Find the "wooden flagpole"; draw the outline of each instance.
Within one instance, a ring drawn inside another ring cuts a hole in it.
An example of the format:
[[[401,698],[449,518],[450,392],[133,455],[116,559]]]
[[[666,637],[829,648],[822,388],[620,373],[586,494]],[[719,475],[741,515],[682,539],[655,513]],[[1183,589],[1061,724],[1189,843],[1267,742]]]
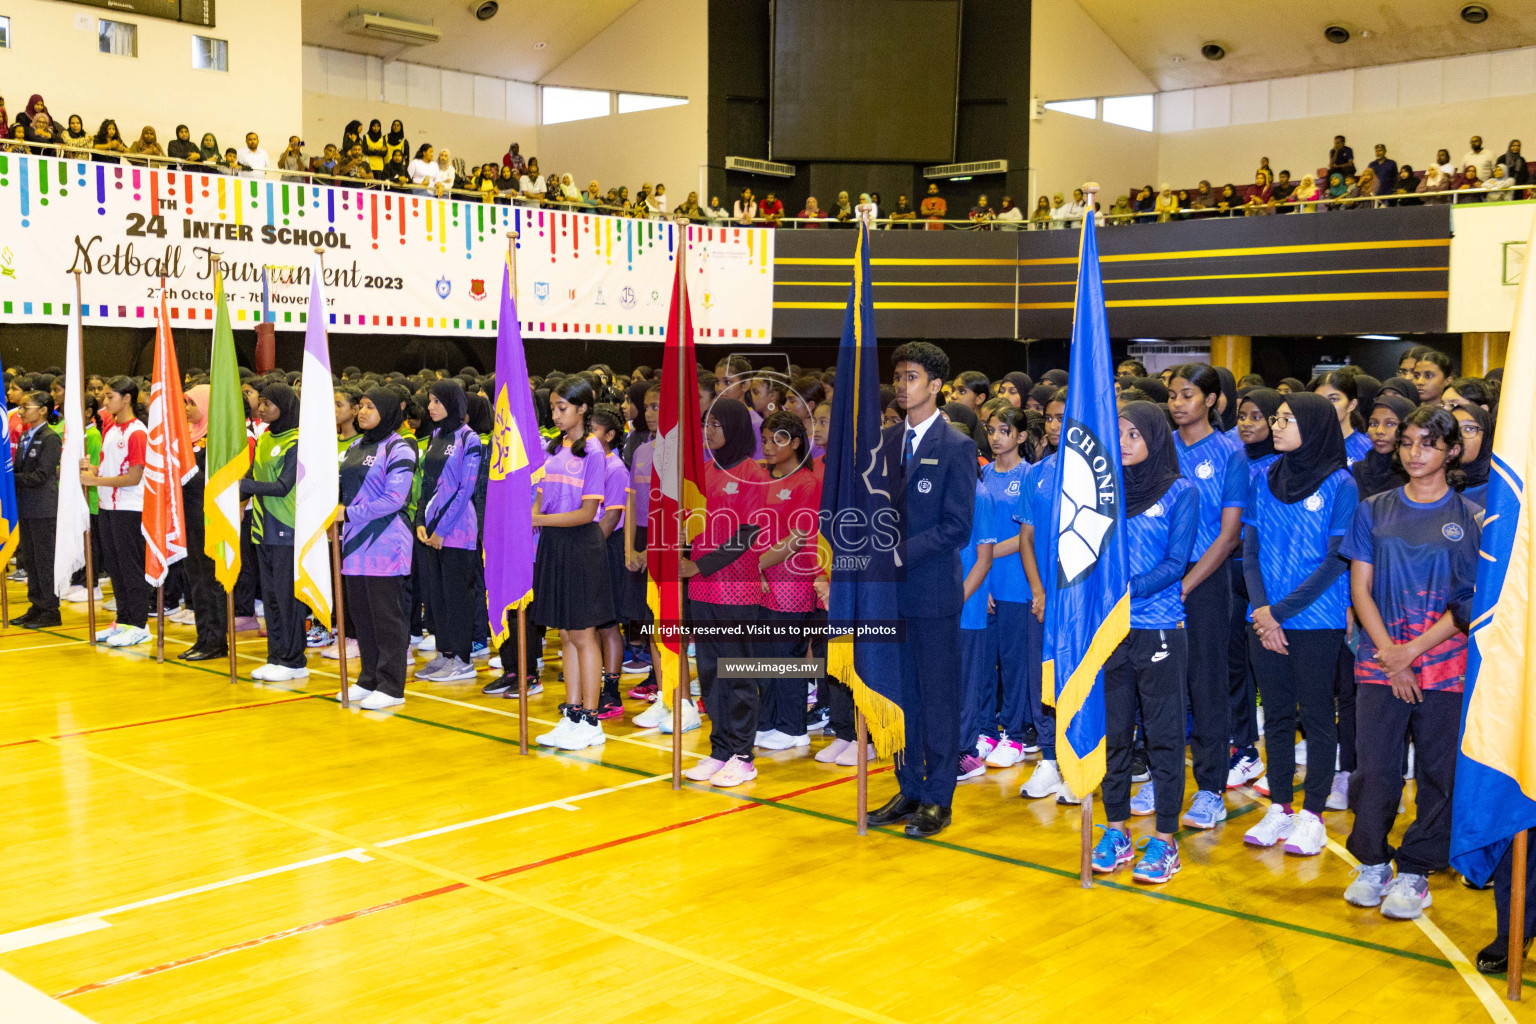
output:
[[[87,524],[84,535],[85,581],[87,603],[89,644],[93,647],[97,646],[96,633],[96,603],[95,599],[96,581],[91,539],[90,519],[87,515]],[[82,351],[77,362],[81,372],[81,380],[68,383],[74,385],[80,406],[82,431],[88,430],[88,425],[85,421],[85,409],[83,379],[83,350],[82,271],[77,269],[74,273],[76,288],[77,339]],[[87,501],[87,509],[89,509],[89,489],[81,485]],[[82,439],[82,453],[84,448]]]
[[[855,718],[857,751],[856,812],[857,834],[863,836],[867,834],[868,826],[868,734],[866,718],[861,710],[856,710]]]
[[[1528,831],[1522,830],[1514,835],[1511,852],[1512,880],[1509,914],[1507,984],[1506,995],[1510,1001],[1521,1001],[1523,980],[1525,931],[1524,924],[1527,896],[1527,881]]]
[[[9,612],[8,579],[0,579],[0,631],[5,631],[9,629]],[[3,572],[4,566],[0,566],[0,572]]]
[[[163,585],[156,588],[157,606],[156,610],[157,622],[156,645],[156,658],[157,664],[164,664],[164,637],[165,615]]]
[[[1080,811],[1081,845],[1080,876],[1080,886],[1085,889],[1092,889],[1092,845],[1093,823],[1093,795],[1091,791],[1083,795]]]
[[[339,683],[342,709],[350,709],[347,654],[346,649],[344,614],[344,599],[342,594],[340,529],[334,519],[327,531],[331,552],[333,586],[332,613],[334,633],[338,647]],[[323,275],[325,249],[317,246],[314,250]]]
[[[519,707],[519,750],[522,755],[528,755],[528,688],[526,671],[527,657],[527,603],[520,600],[516,610],[516,663],[511,670],[516,672]],[[516,309],[517,280],[516,231],[508,231],[507,236],[510,286]],[[503,664],[504,673],[509,669]],[[506,382],[497,382],[502,386]],[[507,625],[504,617],[503,626]]]
[[[678,506],[678,520],[675,540],[678,546],[679,565],[687,535],[687,511],[685,503],[685,429],[691,426],[685,423],[685,388],[697,386],[689,381],[691,367],[686,367],[681,344],[684,325],[690,315],[686,305],[686,279],[687,223],[681,223],[676,226],[680,236],[676,250],[678,263],[674,300],[678,309],[678,337],[668,339],[674,346],[675,356],[677,409],[674,431],[674,483]],[[679,570],[675,578],[677,612],[678,678],[672,705],[672,789],[681,790],[683,780],[682,769],[683,700],[692,700],[687,636],[683,621],[683,610],[685,606],[685,582]]]
[[[236,619],[232,588],[226,591],[226,623],[225,630],[227,641],[230,680],[231,684],[238,683]],[[210,277],[214,277],[218,270],[218,264],[222,257],[222,252],[210,250],[208,250]],[[237,512],[240,505],[237,500]]]

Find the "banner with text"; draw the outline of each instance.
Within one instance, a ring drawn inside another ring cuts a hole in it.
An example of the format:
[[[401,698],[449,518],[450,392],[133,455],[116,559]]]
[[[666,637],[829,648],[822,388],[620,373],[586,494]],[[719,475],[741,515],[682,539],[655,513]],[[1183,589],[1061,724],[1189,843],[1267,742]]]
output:
[[[346,333],[492,335],[496,332],[494,293],[512,230],[518,234],[518,305],[526,338],[657,340],[664,336],[679,233],[672,223],[316,185],[254,177],[237,177],[0,153],[0,323],[66,323],[73,319],[74,271],[81,271],[86,325],[154,327],[163,277],[172,321],[213,327],[212,259],[219,259],[236,326],[269,320],[282,329],[299,329],[307,322],[311,252],[323,248],[329,330]],[[767,342],[772,338],[773,230],[692,226],[688,232],[694,320],[701,341]]]

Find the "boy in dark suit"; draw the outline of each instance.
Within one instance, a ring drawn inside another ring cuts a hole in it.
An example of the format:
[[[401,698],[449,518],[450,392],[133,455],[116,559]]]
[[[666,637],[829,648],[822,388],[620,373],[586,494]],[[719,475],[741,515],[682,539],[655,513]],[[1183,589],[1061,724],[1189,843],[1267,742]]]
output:
[[[55,627],[61,625],[58,596],[54,592],[53,572],[58,492],[58,473],[62,450],[61,436],[49,427],[47,419],[52,410],[52,399],[46,392],[34,391],[24,395],[18,407],[23,431],[16,453],[14,472],[20,533],[19,556],[26,568],[29,605],[28,611],[10,620],[10,625],[31,628]]]
[[[897,609],[905,628],[900,650],[900,703],[905,717],[906,747],[897,774],[901,793],[868,816],[869,824],[882,827],[910,818],[905,833],[918,837],[934,836],[950,823],[960,744],[960,614],[964,600],[960,553],[970,537],[977,473],[975,443],[948,428],[936,405],[949,371],[949,359],[939,347],[925,341],[901,345],[892,355],[897,403],[906,418],[882,431],[880,457],[892,486],[892,503],[899,515],[901,573],[897,583]]]

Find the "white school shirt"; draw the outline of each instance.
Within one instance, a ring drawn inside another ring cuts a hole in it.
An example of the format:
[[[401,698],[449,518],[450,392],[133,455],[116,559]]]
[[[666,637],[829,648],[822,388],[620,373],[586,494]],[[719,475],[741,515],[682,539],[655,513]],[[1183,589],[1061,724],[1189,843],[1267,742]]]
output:
[[[95,474],[100,478],[110,478],[124,475],[131,464],[143,464],[146,453],[148,438],[147,429],[141,421],[135,419],[126,424],[111,421],[103,433],[101,459]],[[100,509],[104,511],[143,511],[143,486],[141,477],[140,483],[132,486],[115,487],[101,486],[97,488]],[[139,463],[130,463],[130,445],[139,449]],[[136,443],[131,440],[136,435],[140,440]]]

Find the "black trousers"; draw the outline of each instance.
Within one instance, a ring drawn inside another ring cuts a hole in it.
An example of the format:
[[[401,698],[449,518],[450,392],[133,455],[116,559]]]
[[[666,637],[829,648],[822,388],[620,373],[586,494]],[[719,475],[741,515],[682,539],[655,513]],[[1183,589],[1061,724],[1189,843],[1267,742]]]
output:
[[[1338,761],[1340,772],[1355,772],[1357,765],[1357,688],[1355,678],[1355,658],[1347,643],[1341,645],[1336,667],[1334,688],[1337,712]]]
[[[442,656],[453,656],[467,663],[471,660],[472,635],[475,619],[485,617],[476,607],[477,590],[475,580],[482,567],[479,553],[474,550],[445,548],[437,549],[418,543],[415,550],[421,562],[421,574],[425,587],[425,599],[436,627],[437,653]]]
[[[1422,703],[1410,704],[1393,696],[1390,685],[1368,684],[1357,686],[1359,758],[1349,781],[1350,805],[1355,820],[1346,847],[1362,864],[1382,864],[1395,859],[1399,872],[1423,875],[1448,866],[1452,818],[1452,800],[1463,694],[1424,690]],[[1402,769],[1410,727],[1415,737],[1416,814],[1395,854],[1389,842],[1404,784]],[[1313,740],[1309,739],[1309,765]]]
[[[1247,620],[1248,593],[1240,559],[1229,562],[1232,590],[1232,599],[1227,649],[1231,723],[1231,744],[1243,749],[1257,746],[1259,737],[1257,723],[1257,689],[1249,658],[1249,635],[1253,631]]]
[[[90,537],[92,569],[97,581],[104,575],[104,557],[102,553],[99,513],[92,513],[90,517]],[[85,568],[83,564],[71,577],[71,585],[85,586],[86,576]]]
[[[808,684],[811,675],[808,664],[805,674],[786,677],[764,677],[758,680],[761,703],[760,721],[763,727],[792,736],[804,735],[807,731],[807,702]],[[804,657],[805,644],[801,639],[753,643],[754,656],[766,658],[785,658]],[[807,619],[807,613],[777,611],[761,607],[757,614],[765,622],[791,623]]]
[[[1304,809],[1322,816],[1331,787],[1337,740],[1334,707],[1334,668],[1344,639],[1344,629],[1286,630],[1289,654],[1281,655],[1265,649],[1255,634],[1250,641],[1250,654],[1266,716],[1265,745],[1272,802],[1290,804],[1295,769],[1294,750],[1298,713],[1308,741],[1308,764],[1317,768],[1306,773]]]
[[[745,658],[753,656],[755,646],[742,636],[714,637],[707,639],[701,636],[695,639],[696,669],[711,725],[711,757],[723,761],[735,756],[751,761],[760,712],[760,700],[757,679],[717,675],[717,665],[720,658]],[[758,616],[759,606],[716,605],[698,601],[689,601],[690,620],[701,624],[750,621]]]
[[[409,632],[402,597],[406,576],[377,577],[344,575],[342,579],[347,612],[356,629],[361,665],[355,682],[358,686],[394,697],[404,697],[405,670],[409,649]]]
[[[54,590],[53,574],[55,559],[56,520],[51,518],[20,519],[18,553],[27,570],[27,592],[31,609],[41,612],[58,612],[59,600]]]
[[[1230,762],[1231,716],[1230,677],[1228,659],[1232,593],[1230,579],[1231,561],[1221,563],[1213,574],[1188,594],[1184,602],[1188,651],[1188,692],[1194,727],[1189,742],[1193,764],[1193,774],[1197,789],[1224,794]]]
[[[1512,885],[1513,843],[1506,847],[1492,875],[1494,899],[1496,915],[1497,941],[1503,942],[1507,946]],[[1529,889],[1525,905],[1525,916],[1522,934],[1529,940],[1536,932],[1536,899],[1530,898]],[[1527,880],[1536,879],[1536,842],[1528,839],[1526,873]]]
[[[256,559],[267,632],[267,662],[289,668],[301,668],[305,666],[307,607],[296,598],[294,588],[294,548],[290,545],[255,544]]]
[[[186,559],[180,564],[184,566],[182,577],[196,621],[196,645],[200,648],[224,648],[227,643],[227,623],[225,594],[215,575],[213,561],[204,552],[205,532],[201,503],[194,509],[189,501],[187,509],[187,525],[188,543]]]
[[[104,510],[98,514],[98,525],[101,529],[103,553],[117,604],[116,621],[121,624],[143,628],[147,623],[151,589],[145,578],[145,547],[142,531],[141,512]]]
[[[960,749],[961,675],[958,654],[960,647],[959,613],[947,616],[924,618],[902,616],[905,637],[899,651],[900,675],[900,702],[905,718],[906,750],[895,768],[902,796],[949,808],[955,788]]]
[[[1107,660],[1104,670],[1107,764],[1102,787],[1107,821],[1126,821],[1130,815],[1131,763],[1138,702],[1142,717],[1141,727],[1154,788],[1157,831],[1170,834],[1178,830],[1185,786],[1184,741],[1188,640],[1185,629],[1132,629]]]
[[[257,566],[256,546],[251,539],[252,513],[248,508],[242,512],[241,525],[241,568],[233,595],[236,617],[253,617],[255,613],[255,601],[259,594],[259,577]]]

